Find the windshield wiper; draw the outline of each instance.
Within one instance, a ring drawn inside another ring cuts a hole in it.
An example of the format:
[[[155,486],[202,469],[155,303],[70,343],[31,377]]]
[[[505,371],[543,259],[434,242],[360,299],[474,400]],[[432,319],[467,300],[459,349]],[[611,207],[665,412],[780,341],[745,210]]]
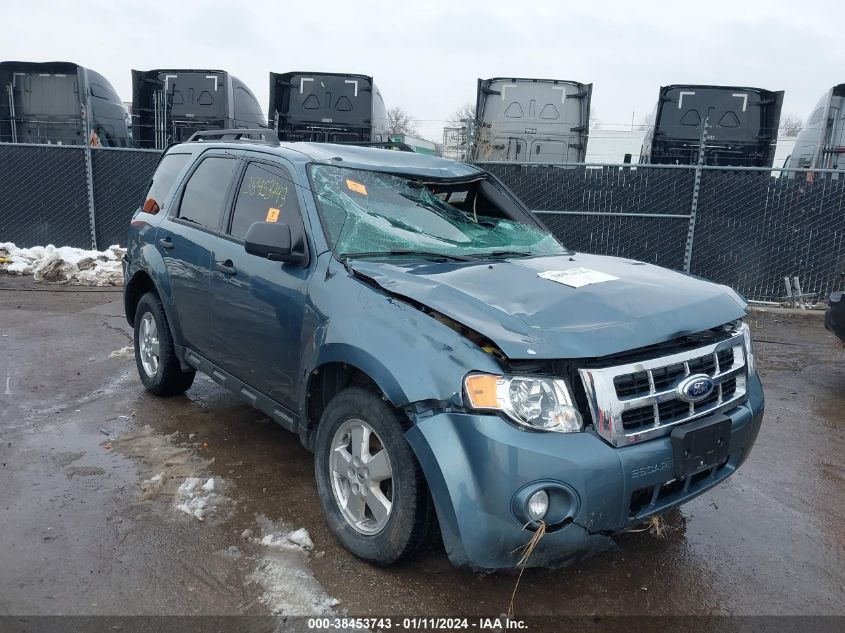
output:
[[[409,256],[414,256],[427,259],[439,259],[464,262],[477,261],[477,258],[470,256],[409,249],[391,249],[390,251],[356,252],[340,255],[341,259],[372,257]]]
[[[481,253],[478,255],[486,257],[524,257],[531,256],[534,254],[528,251],[504,250],[498,250],[489,252]]]

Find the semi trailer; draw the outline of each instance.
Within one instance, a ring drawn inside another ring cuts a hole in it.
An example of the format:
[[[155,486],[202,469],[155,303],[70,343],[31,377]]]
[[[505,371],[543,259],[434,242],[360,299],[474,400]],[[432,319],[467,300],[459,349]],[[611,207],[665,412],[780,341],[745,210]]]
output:
[[[568,163],[585,161],[589,131],[589,118],[592,84],[562,80],[512,78],[478,79],[476,110],[476,135],[474,152],[477,160],[509,162]]]
[[[646,132],[640,155],[640,164],[698,164],[703,140],[704,146],[704,164],[726,166],[771,167],[774,159],[784,91],[770,91],[759,88],[703,85],[670,85],[661,87],[651,123]]]
[[[791,155],[787,161],[787,165],[792,168],[833,169],[845,169],[845,82],[832,87],[823,94],[810,115],[805,126],[798,135]]]
[[[270,73],[269,126],[276,131],[281,141],[309,141],[343,143],[389,142],[386,109],[381,93],[370,76],[354,74],[301,72],[282,73]]]
[[[133,91],[132,112],[133,135],[138,147],[162,149],[171,144],[185,141],[198,131],[221,129],[245,129],[266,127],[266,118],[253,92],[238,78],[223,70],[179,69],[157,69],[146,71],[132,70]]]
[[[110,147],[126,147],[129,143],[129,116],[120,99],[109,81],[99,73],[70,62],[50,62],[42,63],[15,61],[0,62],[0,90],[3,94],[0,104],[0,142],[75,145],[89,144]]]

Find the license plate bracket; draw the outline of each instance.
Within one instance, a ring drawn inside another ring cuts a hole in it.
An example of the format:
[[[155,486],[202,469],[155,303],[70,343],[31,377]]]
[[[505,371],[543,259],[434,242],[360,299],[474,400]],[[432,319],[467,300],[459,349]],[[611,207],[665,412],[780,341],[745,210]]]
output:
[[[732,424],[730,418],[723,415],[714,415],[674,428],[671,434],[674,456],[674,466],[675,476],[679,478],[686,477],[708,469],[719,464],[726,459],[729,454],[730,437]]]

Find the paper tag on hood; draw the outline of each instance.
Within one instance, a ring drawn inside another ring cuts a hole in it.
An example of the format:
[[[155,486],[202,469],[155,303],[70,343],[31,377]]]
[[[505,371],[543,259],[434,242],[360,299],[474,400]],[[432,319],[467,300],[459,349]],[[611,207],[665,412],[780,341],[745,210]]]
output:
[[[585,268],[575,268],[573,269],[558,271],[546,271],[538,273],[539,277],[575,288],[620,279],[615,276]]]

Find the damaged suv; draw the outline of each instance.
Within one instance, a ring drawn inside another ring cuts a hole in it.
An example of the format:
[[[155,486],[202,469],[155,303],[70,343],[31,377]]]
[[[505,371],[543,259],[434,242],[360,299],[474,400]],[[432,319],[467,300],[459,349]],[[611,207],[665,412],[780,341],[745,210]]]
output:
[[[474,166],[417,154],[350,146],[251,140],[247,131],[202,133],[164,153],[143,206],[133,216],[125,265],[125,313],[134,330],[137,367],[143,386],[156,395],[176,394],[188,389],[199,370],[293,432],[314,455],[317,489],[330,528],[349,551],[374,564],[388,565],[412,556],[428,538],[439,534],[453,563],[479,568],[515,567],[532,532],[545,529],[528,564],[545,565],[564,561],[591,546],[591,541],[635,525],[680,505],[723,481],[747,458],[762,422],[763,396],[745,316],[746,302],[729,288],[636,261],[573,252],[560,243],[498,179]]]

